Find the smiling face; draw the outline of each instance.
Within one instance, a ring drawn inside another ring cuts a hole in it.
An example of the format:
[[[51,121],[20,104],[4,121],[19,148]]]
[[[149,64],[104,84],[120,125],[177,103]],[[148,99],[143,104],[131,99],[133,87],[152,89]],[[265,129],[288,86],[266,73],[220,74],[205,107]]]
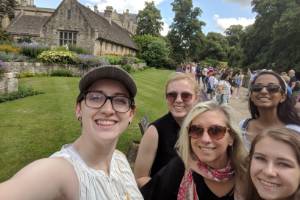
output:
[[[175,97],[173,101],[167,98],[167,103],[169,111],[170,111],[174,118],[180,121],[186,116],[189,111],[197,101],[198,99],[195,92],[194,86],[186,79],[182,79],[178,80],[175,80],[169,83],[166,90],[166,95],[174,93],[178,93],[177,97]],[[190,94],[192,98],[186,98],[182,95],[187,95]]]
[[[216,169],[224,168],[228,162],[227,148],[228,150],[229,146],[233,144],[233,139],[227,129],[223,138],[216,140],[212,139],[209,135],[207,131],[208,128],[214,125],[216,125],[224,127],[228,127],[226,118],[225,114],[221,111],[217,110],[210,110],[212,111],[207,111],[198,115],[198,116],[193,119],[190,125],[195,125],[203,127],[205,129],[202,136],[196,139],[190,137],[191,144],[191,148],[193,152],[198,158],[199,160]]]
[[[283,94],[282,89],[278,90],[278,92],[272,92],[268,91],[266,87],[263,87],[263,89],[259,91],[251,91],[251,95],[250,98],[253,103],[259,108],[277,107],[279,103],[282,103],[286,98],[285,94]],[[258,76],[253,85],[258,86],[271,86],[275,87],[277,86],[281,87],[280,84],[279,80],[273,75],[269,74],[264,74],[262,75]]]
[[[134,115],[134,110],[132,109],[125,113],[116,112],[113,108],[110,100],[107,100],[104,105],[100,108],[91,108],[86,105],[83,99],[76,107],[76,115],[82,117],[82,134],[90,137],[94,140],[99,141],[112,141],[116,140],[119,136],[127,127],[129,123],[132,119]],[[121,83],[117,81],[109,79],[103,79],[94,83],[89,89],[89,91],[98,91],[108,96],[125,96],[129,97],[129,93]]]
[[[300,182],[300,167],[296,157],[295,153],[291,147],[287,144],[273,139],[269,137],[265,137],[256,144],[253,155],[251,161],[250,173],[251,179],[257,191],[261,198],[268,200],[274,200],[285,199],[291,196],[299,188]]]

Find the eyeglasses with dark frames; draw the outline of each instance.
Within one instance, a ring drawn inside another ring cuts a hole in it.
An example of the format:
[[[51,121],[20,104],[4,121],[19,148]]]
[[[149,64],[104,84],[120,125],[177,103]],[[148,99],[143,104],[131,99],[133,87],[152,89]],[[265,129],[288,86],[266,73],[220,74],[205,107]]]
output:
[[[188,92],[176,93],[178,92],[169,92],[166,94],[166,98],[170,103],[174,103],[178,96],[179,94],[183,102],[187,103],[190,102],[193,96],[193,94]]]
[[[276,93],[281,91],[282,89],[280,85],[276,84],[271,84],[265,85],[259,84],[255,84],[251,86],[251,91],[254,92],[260,92],[264,89],[262,88],[266,88],[266,90],[270,93]]]
[[[218,125],[212,125],[207,128],[205,128],[199,125],[190,125],[188,129],[188,134],[191,138],[196,139],[197,139],[203,136],[205,130],[206,130],[209,136],[212,140],[218,140],[222,139],[225,135],[226,133],[230,128]]]
[[[103,93],[99,91],[90,91],[86,92],[84,97],[86,106],[91,108],[95,108],[99,109],[100,108],[105,104],[107,100],[110,100],[113,110],[120,113],[125,113],[129,111],[132,106],[134,106],[134,101],[128,97],[120,95],[112,96],[108,96]]]

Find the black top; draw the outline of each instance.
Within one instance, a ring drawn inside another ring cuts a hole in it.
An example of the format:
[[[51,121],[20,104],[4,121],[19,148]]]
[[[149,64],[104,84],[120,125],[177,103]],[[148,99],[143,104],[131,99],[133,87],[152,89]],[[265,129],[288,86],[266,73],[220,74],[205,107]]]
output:
[[[158,146],[155,158],[152,166],[150,175],[151,177],[155,174],[164,166],[175,156],[177,155],[177,154],[174,147],[177,140],[180,127],[171,114],[170,112],[159,119],[152,123],[152,125],[154,125],[157,130],[158,134]]]
[[[141,189],[142,194],[145,200],[176,200],[182,178],[183,178],[185,169],[184,170],[184,165],[181,159],[177,156],[164,167],[145,185]],[[226,195],[222,197],[218,197],[212,193],[204,181],[203,177],[197,173],[193,172],[192,176],[195,184],[196,184],[196,188],[198,196],[200,200],[234,200],[234,195],[232,191]]]

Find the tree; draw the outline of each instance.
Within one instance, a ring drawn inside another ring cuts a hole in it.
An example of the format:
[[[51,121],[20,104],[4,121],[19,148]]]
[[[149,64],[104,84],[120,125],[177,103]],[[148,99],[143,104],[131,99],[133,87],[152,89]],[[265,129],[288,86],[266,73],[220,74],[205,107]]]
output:
[[[227,60],[228,48],[229,50],[228,42],[225,37],[222,34],[213,32],[209,32],[206,37],[206,40],[204,46],[204,53],[205,53],[204,57],[207,58],[216,60],[221,61],[225,61]]]
[[[163,24],[162,19],[160,12],[155,6],[153,1],[151,2],[145,2],[145,7],[143,10],[139,11],[137,18],[137,34],[140,35],[149,34],[155,36],[159,36],[162,29]]]
[[[240,41],[241,38],[244,32],[243,31],[243,26],[241,25],[231,25],[230,27],[225,30],[225,34],[229,44],[229,46],[235,46],[239,45]]]
[[[0,5],[0,19],[3,16],[8,15],[8,16],[11,20],[14,16],[14,10],[17,5],[17,2],[14,0],[1,0]]]
[[[155,36],[149,35],[135,35],[134,40],[137,45],[139,49],[138,57],[146,61],[147,65],[153,67],[164,67],[165,64],[167,64],[169,54],[170,50],[167,45],[167,43],[163,38]]]
[[[179,63],[189,60],[195,59],[194,49],[197,44],[196,42],[202,41],[204,40],[204,36],[202,32],[202,28],[205,24],[204,22],[199,20],[198,18],[202,13],[201,9],[197,7],[193,8],[192,0],[175,0],[172,4],[173,8],[172,9],[175,13],[174,21],[170,27],[170,31],[167,36],[171,44],[172,50],[172,57]]]
[[[245,56],[244,65],[250,66],[253,68],[278,68],[278,70],[286,70],[291,67],[300,66],[300,29],[298,21],[300,17],[300,7],[297,1],[283,0],[252,0],[253,11],[257,13],[257,15],[255,23],[245,31],[245,35],[242,39],[241,43]]]
[[[242,38],[244,34],[243,27],[242,25],[231,25],[230,27],[225,30],[226,38],[230,47],[229,46],[228,57],[228,65],[232,67],[237,67],[241,68],[242,66],[243,61],[244,57],[243,51],[241,47],[241,38]]]

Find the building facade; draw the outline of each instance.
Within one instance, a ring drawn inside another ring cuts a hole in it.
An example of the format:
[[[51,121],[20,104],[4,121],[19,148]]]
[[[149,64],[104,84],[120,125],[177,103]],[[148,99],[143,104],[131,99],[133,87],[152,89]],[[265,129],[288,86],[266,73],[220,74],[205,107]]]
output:
[[[15,14],[15,19],[11,22],[7,28],[7,31],[16,39],[24,37],[29,37],[34,41],[52,46],[75,45],[83,48],[95,55],[104,55],[108,54],[121,55],[135,55],[137,50],[136,46],[130,37],[135,33],[133,22],[127,23],[127,26],[131,31],[123,27],[123,19],[116,17],[115,11],[111,7],[107,7],[104,13],[99,13],[94,7],[94,11],[82,5],[76,0],[63,0],[57,9],[39,8],[35,7],[32,0],[19,0],[20,7],[17,8]],[[128,10],[125,14],[129,15]]]

